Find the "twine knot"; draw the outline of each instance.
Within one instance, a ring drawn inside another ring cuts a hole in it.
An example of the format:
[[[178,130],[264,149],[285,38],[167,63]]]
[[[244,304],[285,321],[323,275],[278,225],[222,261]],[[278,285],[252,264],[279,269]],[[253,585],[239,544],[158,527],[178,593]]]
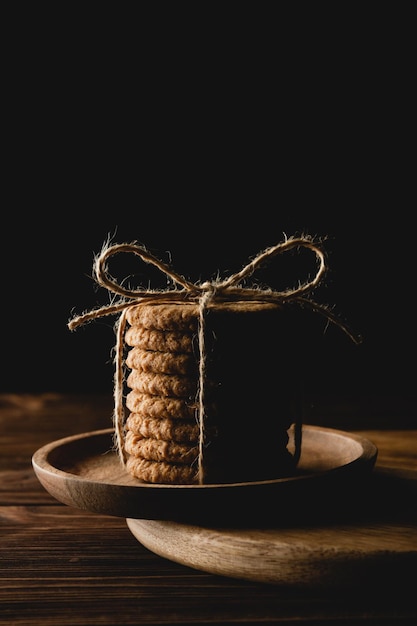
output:
[[[83,324],[99,317],[118,313],[133,305],[151,301],[178,302],[196,302],[203,306],[211,302],[228,302],[249,301],[276,303],[297,303],[321,314],[344,331],[355,343],[360,343],[361,337],[354,335],[344,323],[332,313],[328,306],[316,303],[309,296],[319,285],[327,269],[324,254],[320,247],[308,236],[291,237],[261,252],[238,272],[223,280],[206,281],[201,284],[191,282],[154,256],[143,247],[135,243],[104,246],[102,252],[95,258],[94,271],[96,282],[112,293],[122,297],[113,304],[85,313],[70,320],[68,326],[71,331]],[[252,275],[259,266],[272,260],[272,258],[287,251],[306,247],[314,253],[318,262],[318,270],[313,278],[297,287],[283,291],[275,291],[271,288],[243,287],[242,281]],[[107,263],[110,257],[120,253],[133,253],[145,262],[155,266],[176,284],[173,288],[165,290],[143,289],[129,289],[120,284],[109,274]]]
[[[201,290],[206,291],[212,292],[213,293],[218,289],[215,283],[208,281],[206,281],[200,285]]]

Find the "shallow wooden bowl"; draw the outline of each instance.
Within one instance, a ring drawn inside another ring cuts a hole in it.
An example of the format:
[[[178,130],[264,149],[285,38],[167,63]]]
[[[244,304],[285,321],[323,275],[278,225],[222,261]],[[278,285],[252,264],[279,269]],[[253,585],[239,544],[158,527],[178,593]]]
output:
[[[135,519],[166,520],[193,523],[232,525],[286,523],[291,519],[297,523],[329,507],[334,508],[336,502],[350,506],[354,501],[356,490],[363,487],[365,478],[370,474],[377,458],[377,448],[372,442],[360,436],[335,429],[304,425],[302,435],[302,450],[297,472],[293,477],[262,481],[226,484],[186,485],[149,484],[134,478],[127,473],[113,449],[113,429],[108,429],[84,433],[49,443],[36,451],[32,458],[33,468],[40,482],[53,497],[67,505],[99,513]]]

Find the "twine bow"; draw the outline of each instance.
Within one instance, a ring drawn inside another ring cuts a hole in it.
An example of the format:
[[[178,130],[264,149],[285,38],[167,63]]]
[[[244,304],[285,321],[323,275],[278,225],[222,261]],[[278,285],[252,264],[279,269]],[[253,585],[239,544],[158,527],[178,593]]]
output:
[[[116,445],[123,464],[126,460],[123,445],[124,412],[123,407],[123,339],[126,323],[125,317],[128,308],[145,303],[168,302],[199,303],[199,385],[198,396],[200,436],[199,445],[199,481],[203,482],[204,425],[205,405],[205,315],[208,307],[212,304],[224,302],[253,302],[283,304],[294,303],[305,306],[322,315],[340,328],[356,343],[360,343],[360,337],[354,335],[350,330],[327,306],[316,303],[307,296],[318,286],[327,270],[324,253],[309,236],[292,237],[261,252],[238,272],[223,280],[218,279],[201,283],[191,283],[145,249],[136,243],[105,246],[95,260],[94,271],[96,282],[121,298],[113,304],[74,317],[68,324],[70,331],[96,318],[121,312],[117,327],[116,362],[114,394],[114,417]],[[252,275],[259,266],[276,256],[295,248],[306,248],[314,252],[318,261],[318,270],[313,278],[295,288],[282,291],[275,291],[269,288],[245,287],[241,286],[242,280]],[[154,265],[178,286],[166,290],[140,289],[129,289],[124,287],[109,275],[107,263],[110,257],[119,253],[133,253],[145,262]]]

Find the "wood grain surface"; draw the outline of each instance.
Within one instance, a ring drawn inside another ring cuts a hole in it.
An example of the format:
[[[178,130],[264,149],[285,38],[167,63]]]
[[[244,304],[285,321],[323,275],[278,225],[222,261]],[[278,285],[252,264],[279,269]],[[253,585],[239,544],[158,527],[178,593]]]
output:
[[[388,538],[387,552],[398,550],[407,563],[402,575],[388,580],[379,575],[376,562],[373,577],[359,567],[355,572],[363,583],[356,585],[353,593],[349,580],[338,586],[304,587],[240,580],[199,570],[157,555],[136,539],[124,519],[90,512],[60,504],[40,484],[30,463],[34,451],[51,441],[85,431],[108,428],[111,423],[112,401],[107,397],[43,395],[8,395],[0,396],[0,623],[11,626],[168,624],[295,624],[366,624],[390,626],[416,623],[415,579],[416,559],[414,551],[416,512],[409,485],[414,482],[417,471],[417,430],[415,406],[411,400],[377,398],[366,402],[366,408],[372,407],[372,412],[359,415],[359,404],[351,405],[353,430],[374,441],[379,451],[376,468],[391,482],[385,507],[379,498],[373,510],[372,525],[377,529],[381,519],[402,531],[394,544]],[[328,426],[345,429],[350,410],[346,400],[326,399],[321,406],[326,408],[319,417]],[[373,539],[367,534],[357,546],[369,546]],[[331,530],[337,534],[337,523]]]

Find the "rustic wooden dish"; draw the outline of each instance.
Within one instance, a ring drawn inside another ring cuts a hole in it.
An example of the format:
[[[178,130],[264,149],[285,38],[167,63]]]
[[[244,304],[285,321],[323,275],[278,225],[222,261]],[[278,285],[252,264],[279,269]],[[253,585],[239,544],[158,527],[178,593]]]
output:
[[[385,588],[407,578],[407,572],[413,571],[417,564],[417,526],[399,522],[391,523],[346,523],[280,527],[260,528],[223,528],[200,526],[167,521],[128,519],[127,523],[132,533],[146,548],[162,557],[192,568],[219,575],[265,583],[309,587],[361,587],[365,584],[371,589],[383,584]]]
[[[113,449],[113,429],[108,429],[80,434],[49,443],[35,452],[32,459],[34,470],[43,487],[58,500],[68,505],[95,512],[128,518],[228,525],[284,523],[291,519],[296,520],[305,519],[340,499],[349,504],[357,489],[364,485],[364,479],[373,467],[378,453],[374,444],[365,438],[335,429],[303,425],[302,451],[296,476],[264,481],[228,484],[182,485],[148,484],[132,477],[127,473]]]
[[[406,480],[383,468],[372,471],[378,454],[375,445],[365,438],[338,430],[305,425],[303,429],[303,445],[297,476],[253,483],[188,486],[146,484],[129,476],[112,449],[113,431],[109,429],[85,433],[53,442],[39,449],[33,456],[33,467],[41,483],[50,494],[67,505],[99,513],[125,517],[130,531],[143,546],[162,557],[201,571],[234,578],[286,586],[362,589],[365,580],[368,588],[387,588],[404,580],[410,568],[417,567],[417,525],[410,522],[409,508],[416,495],[416,477]]]

